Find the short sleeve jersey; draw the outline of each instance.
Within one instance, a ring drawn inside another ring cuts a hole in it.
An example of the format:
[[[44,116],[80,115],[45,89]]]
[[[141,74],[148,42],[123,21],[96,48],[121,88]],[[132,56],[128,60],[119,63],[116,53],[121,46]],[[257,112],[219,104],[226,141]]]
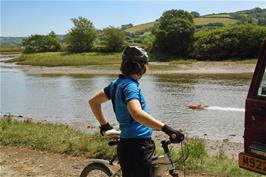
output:
[[[152,128],[146,126],[139,123],[132,118],[129,113],[127,108],[127,104],[129,101],[134,99],[139,100],[140,103],[143,111],[147,112],[147,107],[145,101],[144,95],[141,92],[138,81],[126,75],[119,75],[119,79],[112,81],[108,86],[104,88],[104,91],[108,99],[112,99],[112,96],[115,96],[114,100],[113,105],[115,112],[116,117],[120,127],[121,133],[121,138],[150,138],[152,133]]]

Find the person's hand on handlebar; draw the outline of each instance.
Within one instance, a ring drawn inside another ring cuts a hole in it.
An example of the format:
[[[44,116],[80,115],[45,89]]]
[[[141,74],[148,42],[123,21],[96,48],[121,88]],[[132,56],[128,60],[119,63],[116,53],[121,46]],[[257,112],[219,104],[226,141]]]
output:
[[[165,124],[162,129],[162,131],[168,135],[170,139],[171,143],[179,143],[183,141],[184,139],[184,134],[183,134],[177,130],[174,129],[170,127]]]
[[[100,132],[103,137],[105,133],[105,132],[114,128],[107,122],[106,124],[100,126]]]

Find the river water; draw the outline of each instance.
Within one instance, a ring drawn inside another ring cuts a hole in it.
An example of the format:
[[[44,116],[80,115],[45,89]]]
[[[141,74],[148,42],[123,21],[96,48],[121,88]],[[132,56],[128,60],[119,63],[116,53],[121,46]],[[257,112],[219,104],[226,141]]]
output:
[[[200,75],[192,74],[175,74],[173,75],[146,75],[140,81],[140,86],[148,104],[149,112],[157,118],[178,129],[184,130],[188,136],[206,137],[210,139],[219,140],[227,139],[233,142],[243,142],[244,113],[245,101],[252,74],[226,74],[208,75],[204,74]],[[100,89],[104,87],[118,76],[112,75],[84,75],[80,76],[74,75],[31,75],[27,74],[21,69],[13,65],[1,63],[1,114],[7,114],[20,115],[41,121],[45,120],[53,122],[69,124],[79,128],[84,129],[87,125],[94,126],[99,126],[88,107],[88,99]],[[110,102],[103,105],[104,113],[112,123],[117,125]],[[210,106],[204,110],[193,110],[189,109],[185,106],[192,103],[202,103]]]

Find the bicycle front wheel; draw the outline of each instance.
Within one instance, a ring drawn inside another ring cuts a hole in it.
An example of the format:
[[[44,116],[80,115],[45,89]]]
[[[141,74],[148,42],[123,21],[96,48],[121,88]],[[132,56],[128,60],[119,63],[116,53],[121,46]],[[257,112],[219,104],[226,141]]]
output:
[[[105,166],[101,164],[95,163],[91,163],[93,164],[90,164],[84,168],[80,175],[80,177],[110,177],[112,175],[108,167]]]

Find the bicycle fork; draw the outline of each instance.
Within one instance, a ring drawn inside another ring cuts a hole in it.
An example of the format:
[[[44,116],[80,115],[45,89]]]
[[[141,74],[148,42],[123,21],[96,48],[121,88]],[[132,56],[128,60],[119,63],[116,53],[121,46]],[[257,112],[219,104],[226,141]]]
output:
[[[164,150],[164,152],[166,156],[168,161],[168,165],[169,173],[172,177],[178,177],[178,174],[175,168],[175,166],[172,160],[170,155],[170,151],[168,147],[168,146],[170,143],[171,142],[163,141],[161,143]]]
[[[175,166],[171,158],[170,151],[168,147],[169,144],[172,144],[168,141],[162,141],[161,143],[164,151],[164,155],[153,159],[152,164],[153,162],[154,168],[154,176],[157,177],[161,177],[163,174],[167,169],[169,170],[169,174],[173,177],[178,177],[178,174],[175,168]]]

